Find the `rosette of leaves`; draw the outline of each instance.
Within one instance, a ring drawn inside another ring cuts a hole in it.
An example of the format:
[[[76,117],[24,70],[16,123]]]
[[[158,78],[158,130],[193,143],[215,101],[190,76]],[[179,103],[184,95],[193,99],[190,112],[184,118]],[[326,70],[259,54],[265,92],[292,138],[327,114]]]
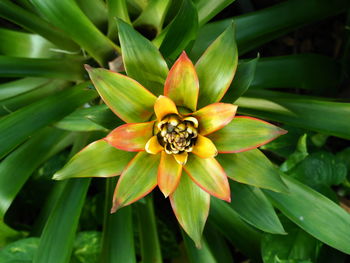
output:
[[[112,195],[116,182],[115,178],[92,180],[84,177],[103,177],[106,173],[117,174],[130,158],[120,158],[111,150],[102,149],[74,157],[61,175],[71,179],[60,182],[51,180],[54,173],[90,142],[102,138],[122,123],[102,101],[83,68],[83,63],[127,74],[157,95],[161,94],[167,73],[159,64],[159,52],[170,67],[184,49],[194,64],[207,48],[219,42],[207,78],[218,77],[232,57],[227,57],[227,51],[235,45],[233,33],[225,34],[234,24],[239,55],[243,55],[265,43],[304,25],[347,11],[349,3],[345,0],[327,1],[289,0],[259,11],[247,12],[240,16],[213,21],[214,17],[224,9],[229,10],[233,1],[223,1],[92,0],[85,1],[77,0],[19,0],[15,1],[1,0],[0,5],[0,107],[0,245],[4,246],[25,236],[38,236],[41,240],[30,245],[36,252],[30,251],[24,259],[36,262],[70,262],[77,230],[86,230],[87,225],[94,230],[102,230],[102,247],[98,257],[101,262],[135,262],[139,258],[144,262],[161,262],[169,257],[161,252],[156,219],[160,213],[168,214],[169,206],[154,204],[152,198],[147,198],[110,215]],[[200,251],[185,234],[179,236],[179,228],[172,229],[179,247],[185,246],[187,252],[186,259],[192,262],[232,262],[232,253],[226,244],[231,244],[248,257],[258,261],[262,259],[260,245],[274,239],[262,239],[262,231],[277,236],[286,234],[279,217],[280,212],[293,222],[293,226],[310,238],[344,253],[349,253],[350,216],[339,205],[304,184],[297,176],[283,175],[259,149],[235,154],[229,159],[217,159],[235,181],[231,186],[232,200],[229,204],[211,197],[211,208]],[[224,103],[238,104],[238,113],[350,140],[349,108],[349,103],[290,93],[291,88],[300,88],[310,95],[327,96],[327,91],[338,87],[342,70],[337,62],[331,58],[315,54],[300,54],[291,56],[239,60],[234,80],[223,99]],[[96,206],[92,209],[90,200],[96,196],[106,195]],[[306,255],[302,259],[315,259],[320,250],[314,249],[310,258]],[[141,252],[136,256],[134,242],[140,242]],[[286,187],[279,188],[275,178],[281,178]],[[139,240],[134,240],[133,229],[139,228]],[[264,260],[282,258],[264,254]],[[118,19],[124,21],[123,26],[118,25]],[[105,212],[101,211],[104,202]]]

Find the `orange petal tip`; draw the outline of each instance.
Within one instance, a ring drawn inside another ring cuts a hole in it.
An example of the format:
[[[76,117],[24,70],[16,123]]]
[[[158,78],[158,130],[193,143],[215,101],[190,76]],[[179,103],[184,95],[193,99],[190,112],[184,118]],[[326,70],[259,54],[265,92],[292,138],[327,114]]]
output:
[[[91,71],[93,69],[90,65],[86,64],[84,64],[84,68],[88,71]]]

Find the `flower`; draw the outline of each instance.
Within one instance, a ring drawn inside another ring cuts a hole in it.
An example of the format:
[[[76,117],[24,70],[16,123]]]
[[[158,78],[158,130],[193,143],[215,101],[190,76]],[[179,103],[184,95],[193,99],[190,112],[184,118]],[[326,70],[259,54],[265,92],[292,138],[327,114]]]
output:
[[[230,203],[230,189],[226,173],[215,157],[219,153],[235,153],[256,148],[287,132],[266,122],[251,117],[239,116],[235,117],[237,106],[232,104],[216,102],[203,107],[197,111],[197,105],[200,89],[200,85],[194,65],[184,51],[170,70],[164,85],[164,94],[157,98],[134,80],[121,74],[108,72],[109,82],[113,86],[113,78],[117,79],[114,87],[117,93],[113,94],[103,91],[104,81],[101,82],[103,69],[93,69],[86,66],[91,78],[102,98],[126,124],[118,127],[108,134],[104,140],[114,147],[121,150],[138,152],[124,169],[117,184],[113,199],[113,206],[111,212],[136,201],[148,194],[158,185],[165,197],[170,197],[172,207],[179,222],[187,233],[199,244],[200,237],[209,211],[210,195],[226,201]],[[129,101],[129,89],[135,86],[138,93]],[[149,118],[148,122],[132,122],[139,119],[143,120]],[[196,222],[197,227],[191,226],[191,220]],[[112,101],[117,101],[116,105],[110,105]],[[224,91],[218,98],[224,96]]]

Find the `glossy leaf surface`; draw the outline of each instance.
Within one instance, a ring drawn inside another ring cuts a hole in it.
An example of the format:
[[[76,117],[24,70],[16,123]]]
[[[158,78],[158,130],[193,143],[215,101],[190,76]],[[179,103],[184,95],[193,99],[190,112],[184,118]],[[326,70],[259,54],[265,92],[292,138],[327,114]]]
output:
[[[163,88],[166,77],[168,73],[168,68],[166,63],[162,56],[155,46],[148,40],[136,31],[128,24],[118,19],[119,40],[121,44],[124,66],[128,75],[139,82],[156,95],[163,94]]]
[[[138,200],[146,195],[150,192],[156,187],[157,183],[157,173],[160,160],[160,154],[152,155],[145,152],[139,152],[129,163],[123,171],[116,187],[115,192],[113,198],[113,206],[111,211],[114,212],[119,208],[130,204]]]
[[[54,78],[68,80],[79,80],[83,79],[83,75],[82,60],[56,59],[42,59],[10,57],[6,56],[0,56],[0,77],[35,77]]]
[[[126,122],[140,122],[147,121],[153,113],[153,107],[156,97],[137,82],[127,76],[100,68],[93,68],[86,66],[88,72],[93,83],[103,100],[116,115]]]
[[[232,23],[206,50],[196,63],[196,70],[198,75],[200,88],[199,101],[199,107],[202,107],[206,105],[220,101],[229,87],[235,74],[238,62],[238,53],[235,41],[235,33],[234,26]]]
[[[233,80],[229,88],[225,94],[222,100],[224,102],[228,102],[233,103],[247,91],[250,87],[255,75],[257,64],[258,66],[259,56],[256,58],[252,59],[248,61],[240,61],[237,67],[237,71]]]
[[[201,247],[201,240],[202,234],[206,220],[208,215],[210,203],[210,195],[203,190],[195,184],[187,174],[183,174],[181,178],[180,183],[173,194],[170,197],[171,204],[174,212],[178,221],[182,227],[195,243],[197,247]]]
[[[0,101],[13,97],[17,96],[17,95],[25,93],[35,89],[49,82],[49,80],[48,79],[40,78],[24,78],[22,79],[16,80],[0,84]]]
[[[299,95],[268,91],[263,92],[259,91],[250,92],[236,101],[235,103],[239,106],[239,112],[245,114],[253,114],[258,117],[264,118],[319,132],[340,137],[346,139],[350,139],[350,135],[348,131],[350,130],[350,122],[343,121],[350,117],[350,103],[336,102],[325,100],[311,98]]]
[[[48,2],[44,0],[33,0],[32,3],[43,16],[54,25],[61,29],[72,39],[88,52],[92,57],[102,65],[104,65],[113,55],[117,48],[107,37],[103,35],[87,17],[79,7],[75,1],[69,0],[55,0]],[[62,19],[62,14],[64,14],[64,19]]]
[[[199,87],[198,77],[197,76],[196,71],[192,63],[187,56],[184,51],[174,64],[170,70],[165,83],[164,90],[164,95],[168,97],[173,100],[176,105],[185,107],[195,112],[197,106]]]
[[[158,170],[158,176],[157,180],[158,186],[164,195],[166,197],[170,195],[176,188],[177,187],[181,177],[182,171],[182,166],[176,162],[175,158],[171,155],[164,152],[166,151],[162,151],[161,154],[161,158]]]
[[[70,260],[75,234],[78,224],[80,215],[85,199],[88,188],[90,183],[90,179],[73,179],[66,184],[61,196],[51,213],[46,223],[45,227],[41,236],[38,251],[32,263],[68,263]]]
[[[84,83],[63,91],[59,92],[54,96],[49,97],[32,104],[8,115],[0,120],[0,132],[2,135],[0,139],[0,143],[2,146],[0,150],[0,159],[19,144],[26,140],[32,134],[43,127],[52,123],[62,118],[70,113],[82,104],[96,97],[97,94],[94,91],[85,89],[88,83]],[[65,104],[65,107],[62,107],[62,100]]]
[[[198,15],[199,25],[202,26],[212,18],[226,7],[235,1],[236,0],[199,0],[197,1],[196,2],[196,6],[198,11]]]
[[[14,151],[3,160],[0,165],[0,185],[6,185],[6,187],[0,187],[0,220],[4,216],[7,210],[23,186],[32,174],[41,164],[73,142],[73,137],[66,132],[51,128],[46,128],[38,133],[29,140]],[[18,165],[19,162],[22,165]]]
[[[82,150],[75,155],[62,169],[55,173],[53,179],[60,180],[71,178],[86,177],[110,177],[119,175],[135,154],[135,153],[119,150],[109,144],[103,140],[99,140],[92,143],[87,146]]]
[[[280,221],[272,206],[262,191],[258,188],[251,186],[235,182],[230,183],[232,194],[232,200],[230,206],[246,221],[251,224],[255,227],[265,232],[276,234],[286,234]]]
[[[288,176],[283,176],[283,180],[287,185],[289,189],[289,193],[287,194],[264,191],[278,209],[292,221],[304,230],[321,241],[345,253],[350,253],[350,248],[348,244],[350,243],[350,238],[348,234],[350,230],[350,215],[339,206],[327,198]]]
[[[198,24],[198,18],[197,11],[192,1],[188,0],[184,0],[177,15],[168,27],[166,31],[164,31],[164,38],[161,45],[159,49],[164,56],[174,60],[190,43],[194,41],[197,34]]]
[[[217,158],[220,163],[223,167],[228,177],[238,182],[248,184],[256,187],[263,188],[279,192],[283,192],[288,191],[288,189],[281,179],[278,169],[273,166],[273,165],[265,155],[257,149],[252,150],[235,154],[219,154]]]
[[[114,178],[109,178],[111,179],[107,179],[106,188],[104,218],[103,230],[102,239],[102,249],[100,257],[101,262],[110,263],[119,262],[132,263],[136,263],[134,241],[133,231],[132,208],[130,207],[126,207],[118,211],[118,213],[110,214],[111,202],[116,181],[118,181]]]
[[[126,151],[145,151],[145,146],[148,141],[153,135],[153,129],[155,122],[151,121],[152,122],[136,123],[129,123],[118,127],[108,134],[104,140],[114,147]]]
[[[222,128],[232,121],[235,115],[237,107],[236,105],[220,103],[214,103],[202,108],[190,115],[197,119],[199,123],[199,131],[201,135],[206,135],[214,132]]]
[[[263,145],[267,143],[281,135],[286,133],[286,131],[276,126],[261,120],[255,118],[243,116],[237,116],[227,125],[223,128],[212,134],[208,136],[214,143],[218,149],[219,153],[236,153],[253,149]]]
[[[190,153],[187,163],[184,168],[194,182],[200,186],[203,190],[216,197],[230,202],[230,190],[226,174],[221,165],[217,162],[215,158],[209,158],[203,159]]]
[[[12,2],[8,0],[4,0],[0,2],[0,16],[11,21],[16,24],[31,32],[34,32],[42,36],[47,39],[51,42],[62,48],[70,50],[70,51],[78,49],[78,46],[61,32],[46,21],[33,13],[24,9]]]

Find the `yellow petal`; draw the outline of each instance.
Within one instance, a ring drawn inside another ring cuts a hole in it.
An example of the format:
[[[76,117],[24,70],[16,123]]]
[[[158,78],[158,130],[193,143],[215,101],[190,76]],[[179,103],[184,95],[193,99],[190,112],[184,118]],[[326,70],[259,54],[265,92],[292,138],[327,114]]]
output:
[[[159,96],[155,103],[154,108],[155,113],[157,117],[157,120],[160,121],[166,116],[170,114],[178,114],[178,111],[174,102],[169,98],[165,96]]]
[[[178,163],[181,165],[185,165],[187,161],[188,153],[186,152],[182,152],[184,153],[176,154],[173,155],[175,159],[177,162]]]
[[[150,153],[151,154],[156,154],[163,150],[163,147],[159,144],[157,136],[154,136],[150,138],[146,144],[145,147],[146,152]]]
[[[202,158],[216,157],[214,156],[216,156],[218,152],[215,145],[214,144],[211,140],[199,134],[196,142],[193,148],[192,152]]]

